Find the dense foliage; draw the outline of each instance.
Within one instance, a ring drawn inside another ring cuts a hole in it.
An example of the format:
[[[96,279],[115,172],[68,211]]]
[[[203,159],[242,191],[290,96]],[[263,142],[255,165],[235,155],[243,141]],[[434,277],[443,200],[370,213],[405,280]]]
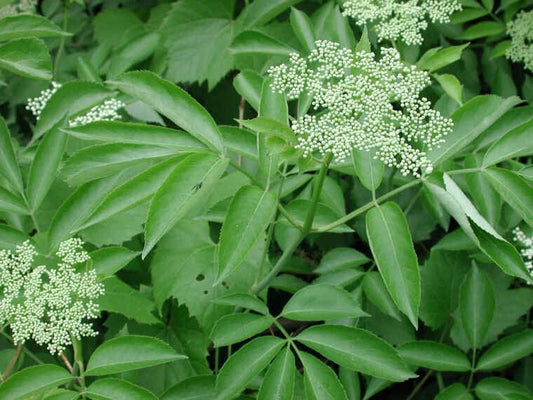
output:
[[[533,398],[533,332],[530,321],[533,298],[533,74],[533,0],[105,0],[0,0],[0,323],[0,400],[97,400],[225,400],[492,399],[520,400]]]

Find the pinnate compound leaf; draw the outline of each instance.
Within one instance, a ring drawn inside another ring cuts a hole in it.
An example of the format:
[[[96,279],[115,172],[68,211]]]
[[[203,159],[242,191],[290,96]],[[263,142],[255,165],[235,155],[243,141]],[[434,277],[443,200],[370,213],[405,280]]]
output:
[[[157,191],[152,200],[145,228],[145,245],[142,256],[146,256],[165,233],[169,231],[180,219],[185,217],[188,212],[207,198],[213,185],[225,171],[229,160],[208,154],[192,154],[179,163]]]
[[[215,388],[216,377],[212,375],[207,376],[196,376],[185,379],[169,389],[161,396],[160,400],[211,400],[216,397]]]
[[[41,40],[33,38],[28,39],[21,39],[10,41],[0,45],[0,68],[25,77],[48,80],[52,79],[52,61],[46,46]]]
[[[475,393],[478,398],[482,400],[514,400],[523,398],[530,399],[532,394],[526,387],[514,382],[498,377],[490,377],[482,380],[475,386]]]
[[[215,303],[235,306],[256,311],[265,315],[269,315],[269,310],[265,303],[259,299],[255,297],[245,293],[237,293],[221,297],[214,300]]]
[[[296,340],[311,348],[339,365],[349,369],[392,381],[402,381],[416,376],[406,366],[393,347],[389,344],[366,330],[344,326],[324,325],[318,325],[306,329],[296,337]]]
[[[435,400],[472,400],[475,398],[469,392],[465,386],[461,383],[455,383],[442,390],[435,398]]]
[[[463,326],[466,334],[472,347],[476,348],[480,347],[487,333],[494,315],[495,307],[495,296],[492,284],[483,271],[481,271],[477,265],[473,264],[472,269],[461,286],[459,298],[459,310]]]
[[[302,351],[299,356],[304,368],[304,373],[305,391],[307,399],[314,400],[328,399],[329,400],[347,400],[346,394],[343,387],[334,371],[329,367],[315,357]]]
[[[9,130],[3,117],[0,117],[0,174],[4,176],[8,181],[9,184],[19,193],[23,193],[24,189],[23,190],[22,176],[18,164]]]
[[[272,319],[270,317],[249,313],[237,313],[224,316],[216,322],[210,336],[216,347],[226,346],[243,341],[264,331],[270,327],[272,323]]]
[[[271,192],[265,191],[255,186],[243,186],[235,195],[230,205],[221,231],[218,256],[219,262],[219,272],[217,282],[218,283],[236,269],[243,261],[261,234],[268,226],[274,217],[277,206],[277,200],[275,195]]]
[[[533,189],[528,182],[515,173],[506,169],[494,167],[483,170],[483,173],[494,188],[511,207],[522,216],[522,217],[528,224],[533,226],[533,209],[531,205],[533,204]]]
[[[398,350],[399,355],[409,364],[439,371],[452,371],[461,372],[470,371],[471,365],[466,355],[457,348],[441,343],[430,341],[416,341],[402,345]]]
[[[263,25],[287,9],[302,0],[257,0],[250,4],[239,16],[236,21],[236,23],[246,29]]]
[[[263,336],[253,340],[242,347],[227,360],[217,377],[216,388],[217,395],[215,400],[229,400],[234,398],[244,390],[250,381],[254,379],[271,361],[276,355],[285,343],[285,341],[279,338],[270,336]]]
[[[116,337],[101,344],[92,354],[88,362],[86,373],[89,376],[97,376],[106,375],[139,369],[166,363],[177,360],[185,359],[188,357],[176,353],[174,349],[166,343],[153,337],[133,335]]]
[[[292,400],[294,391],[296,371],[295,363],[295,359],[293,354],[289,347],[287,347],[279,353],[273,361],[265,375],[258,394],[258,400]]]
[[[115,246],[111,247],[101,248],[90,253],[93,268],[99,276],[107,276],[112,275],[124,267],[131,261],[141,253],[137,252],[124,247]]]
[[[504,338],[494,344],[487,350],[483,353],[476,365],[476,369],[484,371],[489,370],[498,369],[516,361],[533,353],[533,330],[528,330],[511,335]]]
[[[366,227],[371,249],[385,284],[394,302],[403,313],[407,315],[413,326],[417,327],[420,298],[420,278],[417,258],[413,245],[406,218],[398,205],[393,202],[389,202],[372,208],[366,215]]]
[[[93,382],[87,389],[87,396],[96,400],[157,400],[157,397],[153,393],[146,389],[123,379],[111,378],[106,378],[102,379],[99,379]]]
[[[57,387],[72,380],[72,375],[65,369],[53,364],[43,364],[23,369],[10,377],[0,385],[0,398],[4,400],[23,400],[36,393],[49,389]]]
[[[213,150],[222,151],[223,145],[220,132],[212,117],[197,101],[181,88],[151,72],[143,71],[134,71],[123,74],[111,82],[116,87],[125,93],[149,105],[195,137]]]
[[[18,39],[23,39],[44,37],[65,36],[70,36],[70,33],[64,31],[58,26],[46,18],[38,15],[24,14],[4,17],[0,20],[0,41],[4,41]]]
[[[255,54],[264,55],[274,55],[287,56],[296,51],[293,48],[286,44],[270,36],[258,31],[244,31],[235,38],[230,48],[230,52],[235,55],[251,55]]]
[[[301,321],[313,321],[344,318],[357,318],[369,315],[360,308],[358,303],[344,290],[337,287],[324,284],[308,285],[296,293],[285,306],[280,315],[285,318]]]
[[[483,161],[483,166],[487,167],[509,159],[533,154],[533,145],[530,139],[533,134],[533,121],[528,121],[516,127],[508,132],[502,137],[493,143],[486,152]]]

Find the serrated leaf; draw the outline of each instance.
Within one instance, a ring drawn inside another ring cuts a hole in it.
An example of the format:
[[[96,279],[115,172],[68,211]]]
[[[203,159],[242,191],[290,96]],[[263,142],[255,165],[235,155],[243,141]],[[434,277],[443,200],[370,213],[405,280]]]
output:
[[[241,342],[262,332],[269,328],[272,324],[272,319],[267,316],[262,316],[257,314],[247,313],[238,313],[224,316],[216,322],[210,335],[215,347],[227,346],[236,343]],[[238,326],[238,330],[234,328]]]
[[[70,36],[71,34],[62,30],[61,28],[46,18],[38,15],[26,14],[19,14],[21,15],[7,16],[0,20],[0,41],[4,41],[18,39],[61,36]]]
[[[257,31],[244,31],[237,36],[233,41],[231,46],[229,49],[232,55],[241,55],[245,54],[250,55],[256,54],[263,55],[269,55],[273,56],[277,55],[282,56],[287,56],[297,51],[292,48],[292,47],[264,33]]]
[[[255,339],[245,345],[241,348],[228,359],[220,371],[217,377],[216,388],[216,400],[227,400],[232,399],[243,391],[249,382],[257,376],[270,362],[276,355],[285,343],[285,340],[270,336],[264,336]],[[242,367],[246,364],[246,368]]]
[[[470,272],[467,276],[460,290],[459,301],[459,310],[464,329],[467,336],[472,347],[477,348],[482,344],[487,333],[494,315],[495,305],[494,290],[490,281],[484,273],[474,264]]]
[[[182,359],[186,359],[188,357],[176,353],[175,350],[166,343],[153,337],[133,335],[127,335],[113,338],[105,342],[95,349],[88,362],[87,366],[86,375],[91,376],[98,376],[112,374],[144,368]]]
[[[277,208],[277,202],[276,197],[273,193],[264,191],[255,186],[243,186],[234,197],[230,205],[221,231],[218,256],[219,262],[219,270],[217,284],[240,265],[261,234],[268,226],[271,223]]]
[[[275,17],[291,6],[302,0],[257,0],[250,4],[239,16],[235,22],[245,29],[253,27],[261,26]]]
[[[144,388],[122,379],[112,378],[106,378],[102,379],[99,379],[93,382],[88,388],[85,394],[92,399],[97,400],[157,400],[157,397],[150,391]]]
[[[93,269],[97,272],[98,275],[112,275],[124,267],[131,261],[141,253],[137,252],[124,247],[114,246],[112,247],[107,247],[98,249],[90,253]]]
[[[258,400],[292,400],[294,391],[296,370],[295,363],[295,359],[293,354],[289,347],[287,347],[278,354],[270,366],[265,375],[258,394]]]
[[[471,365],[466,355],[457,348],[437,342],[420,340],[402,345],[398,350],[399,355],[409,364],[439,371],[450,371],[463,372],[470,371]]]
[[[160,41],[160,35],[156,32],[148,32],[135,37],[124,45],[123,48],[118,51],[111,57],[109,67],[107,73],[108,77],[114,77],[127,70],[131,67],[150,57],[156,49]]]
[[[194,207],[208,196],[212,185],[225,171],[229,160],[208,154],[192,154],[179,163],[157,191],[152,200],[145,228],[145,244],[142,255],[143,259],[167,231],[182,218]]]
[[[7,70],[11,72],[25,77],[48,80],[52,79],[52,62],[46,46],[40,39],[18,39],[0,45],[0,68]]]
[[[65,384],[73,379],[72,375],[65,369],[53,364],[43,364],[23,369],[10,377],[0,385],[0,397],[4,400],[23,400],[36,393]]]
[[[302,351],[299,356],[304,368],[304,377],[306,398],[310,400],[319,400],[323,399],[334,400],[347,400],[346,394],[334,371],[315,357]]]
[[[383,340],[366,330],[344,326],[318,325],[306,329],[295,338],[302,343],[343,367],[377,377],[394,381],[402,381],[416,376],[409,371],[393,347]]]
[[[358,303],[344,290],[330,285],[319,284],[310,285],[300,290],[287,302],[280,315],[285,318],[300,321],[313,321],[343,318],[356,318],[368,316],[360,307]]]
[[[181,88],[159,77],[154,73],[146,71],[135,71],[126,73],[114,79],[111,83],[125,93],[149,105],[208,146],[213,150],[222,151],[223,145],[220,132],[213,119],[205,109],[197,101]]]
[[[366,219],[367,234],[369,239],[369,244],[384,282],[395,303],[402,312],[407,315],[414,327],[418,326],[418,312],[420,300],[420,280],[418,264],[407,222],[401,209],[397,204],[389,202],[382,205],[378,205],[370,210],[367,214]]]
[[[528,330],[508,336],[498,341],[482,354],[476,365],[476,370],[487,371],[501,368],[533,353],[533,330]]]

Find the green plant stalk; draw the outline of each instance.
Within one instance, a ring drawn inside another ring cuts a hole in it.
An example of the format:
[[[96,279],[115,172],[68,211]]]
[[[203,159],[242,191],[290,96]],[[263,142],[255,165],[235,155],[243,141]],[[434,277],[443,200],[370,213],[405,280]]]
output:
[[[74,351],[74,361],[78,369],[79,375],[79,382],[83,391],[87,390],[85,382],[85,372],[83,358],[83,354],[81,341],[75,338],[72,338],[72,342]]]
[[[319,172],[315,179],[314,184],[313,193],[310,207],[306,216],[302,230],[305,235],[310,232],[312,228],[312,224],[315,216],[319,198],[322,190],[322,188],[329,165],[333,157],[331,153],[328,153],[325,158],[322,164]]]

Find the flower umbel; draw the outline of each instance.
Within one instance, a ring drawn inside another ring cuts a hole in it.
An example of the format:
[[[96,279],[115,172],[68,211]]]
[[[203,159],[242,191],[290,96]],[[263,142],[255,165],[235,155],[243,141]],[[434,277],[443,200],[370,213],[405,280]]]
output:
[[[26,109],[32,112],[38,121],[40,119],[40,115],[46,104],[52,96],[61,86],[59,82],[52,81],[52,88],[46,89],[40,92],[40,96],[33,98],[28,99],[27,106],[26,104]]]
[[[73,238],[61,243],[56,254],[61,260],[54,269],[44,265],[34,266],[34,258],[38,253],[28,240],[17,247],[15,253],[8,250],[0,250],[0,323],[10,326],[14,342],[21,343],[33,338],[39,345],[46,345],[51,354],[62,353],[67,346],[71,345],[71,336],[79,339],[83,336],[94,336],[98,333],[93,330],[91,323],[85,321],[98,317],[99,307],[94,301],[104,293],[103,285],[97,281],[96,271],[77,272],[73,266],[88,261],[90,256],[82,249],[83,242],[79,239]]]
[[[523,62],[526,68],[533,72],[533,11],[527,12],[523,11],[507,24],[507,32],[511,37],[512,43],[506,52],[506,57],[510,59],[514,62]]]
[[[297,147],[303,150],[305,157],[317,149],[323,155],[331,152],[336,160],[342,160],[351,154],[352,148],[368,151],[376,149],[376,157],[389,166],[395,166],[405,175],[411,173],[418,177],[421,171],[429,171],[433,168],[424,151],[442,143],[443,137],[452,129],[452,121],[431,108],[430,102],[418,93],[430,83],[429,74],[403,63],[396,49],[382,48],[382,59],[376,60],[372,52],[358,52],[354,54],[351,50],[343,48],[337,43],[326,41],[316,41],[316,47],[306,60],[297,54],[292,54],[289,63],[270,68],[269,73],[273,79],[272,88],[280,92],[286,92],[289,98],[296,98],[304,91],[313,97],[313,108],[321,111],[312,115],[305,115],[291,124],[299,140]]]
[[[514,236],[513,240],[523,248],[520,251],[523,258],[524,258],[526,267],[533,278],[533,237],[526,235],[518,226],[512,231]]]
[[[461,4],[456,0],[347,0],[343,5],[344,9],[343,15],[353,17],[357,25],[364,25],[370,22],[375,22],[375,28],[380,41],[387,39],[394,41],[400,39],[407,44],[421,44],[423,40],[420,32],[426,29],[428,25],[426,18],[434,22],[446,23],[450,21],[450,15],[454,12],[462,9]]]

